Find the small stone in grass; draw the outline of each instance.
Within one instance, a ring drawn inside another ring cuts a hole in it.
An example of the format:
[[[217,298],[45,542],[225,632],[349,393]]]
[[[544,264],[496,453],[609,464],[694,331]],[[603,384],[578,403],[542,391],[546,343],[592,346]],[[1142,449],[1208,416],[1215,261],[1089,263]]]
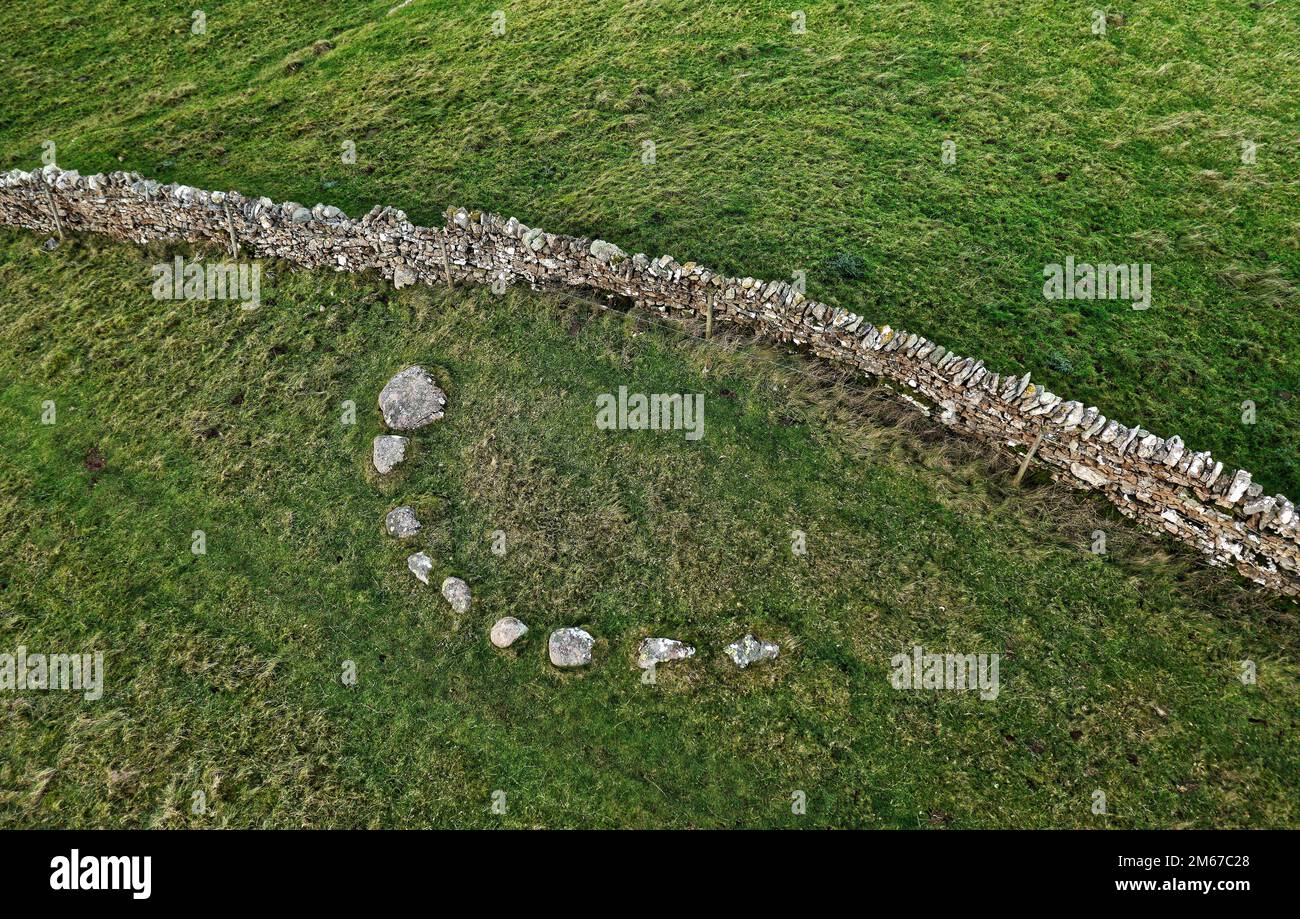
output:
[[[471,604],[471,596],[470,589],[466,582],[456,577],[447,577],[441,584],[441,593],[457,614],[463,614],[469,611]]]
[[[496,622],[491,629],[490,638],[492,643],[499,648],[507,648],[524,635],[530,630],[523,622],[514,617],[504,617]]]
[[[594,637],[580,628],[564,628],[552,631],[548,643],[549,658],[554,666],[568,668],[585,666],[591,662],[591,651],[594,644]]]
[[[695,655],[695,648],[677,640],[665,638],[645,638],[641,644],[638,655],[638,666],[642,669],[649,669],[661,663],[686,659]]]
[[[747,635],[726,647],[724,651],[737,667],[743,669],[751,664],[766,660],[775,659],[779,653],[779,646],[774,643],[760,641],[751,634]]]
[[[403,538],[415,535],[422,529],[422,525],[417,518],[412,508],[408,506],[402,506],[392,510],[386,515],[385,524],[387,532],[392,537]]]
[[[378,399],[385,424],[390,429],[403,431],[417,429],[442,418],[446,402],[446,396],[427,371],[417,365],[406,368],[393,376],[383,388]]]
[[[372,458],[376,471],[383,475],[387,474],[406,458],[406,449],[409,442],[408,438],[395,435],[380,435],[375,438],[373,444]]]
[[[429,575],[433,566],[432,560],[425,552],[421,551],[413,554],[409,556],[407,561],[408,567],[415,576],[424,584],[429,584]]]

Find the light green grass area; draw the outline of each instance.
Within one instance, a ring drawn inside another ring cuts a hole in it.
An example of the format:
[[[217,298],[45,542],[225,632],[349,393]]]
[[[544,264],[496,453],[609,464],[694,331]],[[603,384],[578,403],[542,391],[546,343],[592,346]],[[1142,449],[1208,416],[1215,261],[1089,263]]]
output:
[[[266,263],[262,307],[152,300],[150,265],[193,250],[72,238],[50,253],[34,234],[0,231],[0,652],[103,650],[108,664],[103,701],[61,693],[0,693],[0,826],[1204,827],[1300,825],[1296,608],[1131,527],[1101,501],[1065,493],[1034,474],[1017,489],[1007,462],[960,443],[884,395],[805,360],[739,340],[691,341],[652,322],[541,293],[414,289]],[[37,167],[47,140],[65,169],[132,169],[156,178],[362,210],[384,202],[432,225],[449,203],[493,210],[542,227],[766,278],[807,271],[809,294],[984,358],[995,370],[1028,369],[1051,389],[1250,469],[1268,489],[1300,496],[1300,323],[1295,322],[1300,265],[1299,10],[1294,3],[1164,0],[1110,9],[1106,36],[1091,34],[1091,6],[1031,2],[414,3],[204,2],[206,33],[191,34],[190,6],[130,0],[29,5],[0,12],[0,169]],[[393,372],[416,361],[434,370],[450,395],[446,420],[414,435],[414,456],[387,481],[369,469],[378,391]],[[1042,268],[1066,258],[1153,264],[1154,306],[1044,300]],[[999,697],[891,688],[889,658],[918,644],[934,652],[1001,653]],[[705,437],[595,428],[595,398],[625,385],[634,391],[705,393]],[[383,514],[401,503],[417,508],[436,574],[465,577],[476,603],[461,617],[405,570],[409,551],[382,533]],[[598,637],[592,668],[560,673],[545,660],[546,633],[573,624]],[[643,685],[632,655],[648,634],[688,640],[700,653]],[[720,648],[749,630],[783,645],[778,661],[736,672]],[[533,629],[515,650],[492,649],[486,630],[507,614]],[[1258,665],[1256,686],[1238,680],[1244,660]],[[793,530],[807,533],[808,555],[791,552]],[[808,34],[791,32],[792,8],[805,12]],[[1241,163],[1241,141],[1257,144],[1257,163]],[[1258,424],[1241,424],[1243,401],[1255,402]]]
[[[384,202],[432,224],[448,204],[490,209],[557,232],[605,237],[629,249],[699,261],[729,272],[779,279],[806,270],[810,295],[930,337],[1003,371],[1028,369],[1053,390],[1251,470],[1267,489],[1300,497],[1300,324],[1295,321],[1300,273],[1299,6],[1290,0],[1159,0],[1110,6],[1105,36],[1094,35],[1091,5],[1053,2],[802,2],[447,2],[379,3],[204,2],[206,32],[192,35],[191,5],[126,0],[16,6],[0,16],[0,168],[38,166],[43,141],[55,141],[60,164],[86,172],[124,167],[166,180],[343,206],[354,213]],[[1066,259],[1153,265],[1153,308],[1134,312],[1125,303],[1044,300],[1042,268]],[[956,164],[940,162],[943,141],[957,143]],[[1256,143],[1257,163],[1242,163],[1242,141]],[[807,34],[792,32],[795,7],[806,14]],[[1256,403],[1257,424],[1241,423],[1245,401]],[[498,8],[506,14],[504,36],[490,31]],[[355,165],[340,161],[343,143],[356,145]],[[655,144],[655,164],[641,162],[646,141]]]
[[[69,693],[0,693],[0,826],[753,826],[978,827],[1297,826],[1296,608],[1133,531],[1104,505],[1034,479],[1015,490],[1008,462],[976,452],[874,392],[810,376],[814,364],[742,343],[692,341],[652,322],[548,295],[389,288],[380,279],[268,269],[261,306],[152,300],[149,266],[192,251],[73,238],[50,254],[31,233],[0,232],[0,639],[0,650],[102,650],[108,659],[105,698],[88,703]],[[368,469],[369,441],[382,430],[374,399],[389,374],[414,361],[434,369],[450,395],[446,419],[414,435],[414,456],[387,482]],[[918,644],[933,651],[1002,653],[999,697],[891,688],[889,658]],[[595,429],[595,397],[623,385],[639,391],[705,393],[705,436]],[[385,511],[410,502],[429,524],[419,544],[475,590],[474,608],[460,618],[405,570],[407,549],[381,532]],[[584,672],[558,672],[544,659],[547,632],[579,624],[598,637],[595,664]],[[659,669],[657,685],[643,685],[632,654],[645,635],[675,636],[699,647],[696,659]],[[778,661],[739,672],[721,657],[721,646],[750,630],[783,645]],[[486,631],[502,615],[517,615],[533,629],[516,650],[492,649]],[[1257,662],[1258,685],[1240,683],[1240,660]],[[809,554],[791,553],[791,530],[807,532]],[[1098,528],[1109,535],[1105,557],[1088,551]],[[357,424],[340,424],[346,399],[357,403]],[[1106,793],[1109,817],[1092,813],[1095,791]],[[205,531],[207,554],[191,553],[193,531]],[[806,792],[807,814],[790,812],[794,791]],[[507,533],[505,555],[491,553],[494,530]],[[41,424],[44,402],[56,403],[56,424]],[[355,686],[340,680],[347,660],[358,668]],[[506,814],[492,813],[493,792],[505,792]]]

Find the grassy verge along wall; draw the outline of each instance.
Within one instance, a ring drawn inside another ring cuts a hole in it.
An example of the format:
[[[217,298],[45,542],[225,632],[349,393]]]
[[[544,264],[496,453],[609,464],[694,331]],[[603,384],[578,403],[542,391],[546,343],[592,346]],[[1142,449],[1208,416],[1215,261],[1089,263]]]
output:
[[[694,263],[627,254],[606,241],[555,235],[489,214],[449,209],[445,228],[416,227],[402,211],[380,206],[355,221],[330,205],[313,206],[159,183],[130,173],[87,176],[48,165],[40,171],[0,174],[0,221],[45,233],[91,231],[140,242],[167,239],[207,242],[308,267],[352,271],[377,270],[397,286],[463,281],[560,285],[610,293],[665,310],[687,311],[779,338],[898,385],[922,408],[950,427],[1007,449],[1035,447],[1033,459],[1064,484],[1100,491],[1127,516],[1196,547],[1216,565],[1231,566],[1256,583],[1300,597],[1300,513],[1284,495],[1265,496],[1246,470],[1228,470],[1206,452],[1192,452],[1177,436],[1162,438],[1138,426],[1130,427],[1031,383],[1029,375],[993,373],[982,361],[957,355],[919,335],[872,325],[858,315],[808,299],[785,282],[722,276]]]

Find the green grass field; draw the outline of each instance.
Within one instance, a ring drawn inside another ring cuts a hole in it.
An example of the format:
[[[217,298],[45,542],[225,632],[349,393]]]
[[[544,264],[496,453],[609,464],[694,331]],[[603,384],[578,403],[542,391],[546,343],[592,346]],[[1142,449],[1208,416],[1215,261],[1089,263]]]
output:
[[[107,660],[105,699],[0,692],[0,826],[1293,827],[1300,825],[1298,609],[1129,526],[1103,502],[1065,492],[956,440],[874,389],[745,340],[692,341],[643,317],[603,312],[548,293],[392,289],[377,278],[304,273],[268,262],[261,307],[152,300],[150,265],[193,250],[74,239],[47,253],[36,235],[4,229],[0,248],[0,649],[102,649]],[[192,35],[186,8],[134,0],[0,12],[0,168],[34,168],[48,139],[65,169],[133,169],[156,178],[362,210],[384,202],[432,224],[449,203],[513,214],[528,223],[765,278],[807,270],[809,294],[985,358],[994,369],[1028,368],[1052,389],[1251,469],[1266,487],[1300,497],[1300,332],[1294,319],[1300,266],[1296,86],[1300,11],[1288,3],[1163,0],[1112,10],[1106,37],[1090,34],[1089,8],[1049,3],[801,3],[809,33],[792,34],[788,8],[766,3],[510,3],[504,37],[491,34],[493,4],[384,1],[331,9],[307,2],[204,4],[206,34]],[[393,372],[415,361],[435,369],[451,397],[446,420],[414,435],[416,454],[388,481],[369,470],[378,391]],[[1065,258],[1153,263],[1153,307],[1043,300],[1042,267]],[[889,658],[913,647],[1003,654],[999,698],[891,688]],[[596,430],[595,397],[624,385],[645,392],[704,392],[706,436]],[[420,510],[437,573],[464,576],[477,599],[461,618],[405,570],[406,549],[382,533],[383,513],[401,503]],[[546,632],[581,624],[599,639],[591,669],[562,673],[545,661]],[[632,655],[648,634],[686,639],[701,651],[644,686]],[[738,673],[719,651],[748,630],[783,644],[778,661]],[[533,629],[516,651],[491,648],[486,630],[507,614]],[[809,555],[791,553],[791,530],[807,532]],[[1240,683],[1241,660],[1258,664],[1258,684]],[[1257,402],[1258,424],[1241,424],[1242,401]],[[1240,162],[1242,139],[1257,142],[1256,164]],[[957,141],[957,163],[940,162],[945,139]],[[1107,555],[1090,552],[1095,530],[1107,533]]]
[[[1104,506],[1041,484],[1012,490],[1009,467],[920,424],[881,396],[811,379],[802,360],[684,339],[657,325],[546,296],[389,289],[380,280],[276,272],[256,313],[229,304],[153,301],[147,267],[174,254],[85,239],[46,254],[29,234],[0,234],[4,385],[0,389],[0,647],[99,649],[107,653],[105,699],[92,704],[59,692],[4,697],[0,819],[5,825],[1052,826],[1296,825],[1296,608],[1133,533]],[[369,440],[382,429],[372,400],[391,372],[415,360],[440,369],[451,399],[446,420],[416,435],[417,453],[393,482],[368,470]],[[999,699],[891,688],[889,657],[918,643],[929,649],[1003,653]],[[650,391],[706,393],[705,437],[595,429],[595,396],[631,382]],[[477,603],[461,618],[405,571],[405,549],[381,532],[384,512],[409,501],[430,523],[425,542],[439,567],[472,583]],[[590,671],[561,674],[545,661],[544,634],[579,623],[600,639]],[[696,660],[660,669],[658,685],[644,686],[631,658],[642,636],[672,634],[700,647]],[[736,672],[720,647],[751,629],[784,645],[777,663]],[[492,649],[485,632],[502,615],[517,615],[534,629],[517,652]],[[1256,660],[1261,682],[1248,688],[1237,680],[1240,659]],[[1111,817],[1091,814],[1092,791],[1106,791]],[[1088,551],[1097,528],[1110,535],[1105,558]],[[808,556],[791,553],[793,529],[808,533]],[[790,813],[792,791],[807,792],[807,815]],[[359,405],[357,425],[340,424],[345,399]],[[39,423],[46,399],[60,407],[54,426]],[[193,530],[206,532],[207,555],[191,554]],[[357,685],[341,683],[344,660],[356,661]],[[492,531],[507,533],[505,556],[491,553]],[[507,792],[507,814],[490,812],[495,790]],[[207,814],[189,812],[194,791],[207,794]]]

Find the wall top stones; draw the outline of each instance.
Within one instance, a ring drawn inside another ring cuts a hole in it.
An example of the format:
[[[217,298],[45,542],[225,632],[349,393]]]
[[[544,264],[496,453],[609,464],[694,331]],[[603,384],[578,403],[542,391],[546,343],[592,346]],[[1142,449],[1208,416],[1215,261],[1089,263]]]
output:
[[[873,324],[852,312],[809,299],[787,282],[725,276],[693,262],[628,253],[608,241],[558,235],[489,213],[449,207],[442,229],[416,226],[403,211],[378,205],[357,219],[328,204],[307,205],[158,182],[127,171],[87,176],[48,165],[41,170],[0,173],[0,222],[40,231],[95,231],[137,241],[180,239],[243,247],[258,256],[283,258],[304,266],[345,271],[377,270],[398,286],[459,280],[557,285],[609,292],[665,310],[684,311],[768,334],[895,384],[906,399],[950,427],[1004,449],[1039,444],[1033,459],[1070,486],[1101,491],[1126,515],[1199,548],[1215,565],[1230,565],[1257,582],[1300,597],[1300,513],[1286,495],[1264,495],[1247,470],[1229,470],[1207,452],[1188,449],[1179,436],[1167,437],[1105,417],[1097,408],[1057,395],[1031,381],[1030,373],[1000,373],[920,335]]]

